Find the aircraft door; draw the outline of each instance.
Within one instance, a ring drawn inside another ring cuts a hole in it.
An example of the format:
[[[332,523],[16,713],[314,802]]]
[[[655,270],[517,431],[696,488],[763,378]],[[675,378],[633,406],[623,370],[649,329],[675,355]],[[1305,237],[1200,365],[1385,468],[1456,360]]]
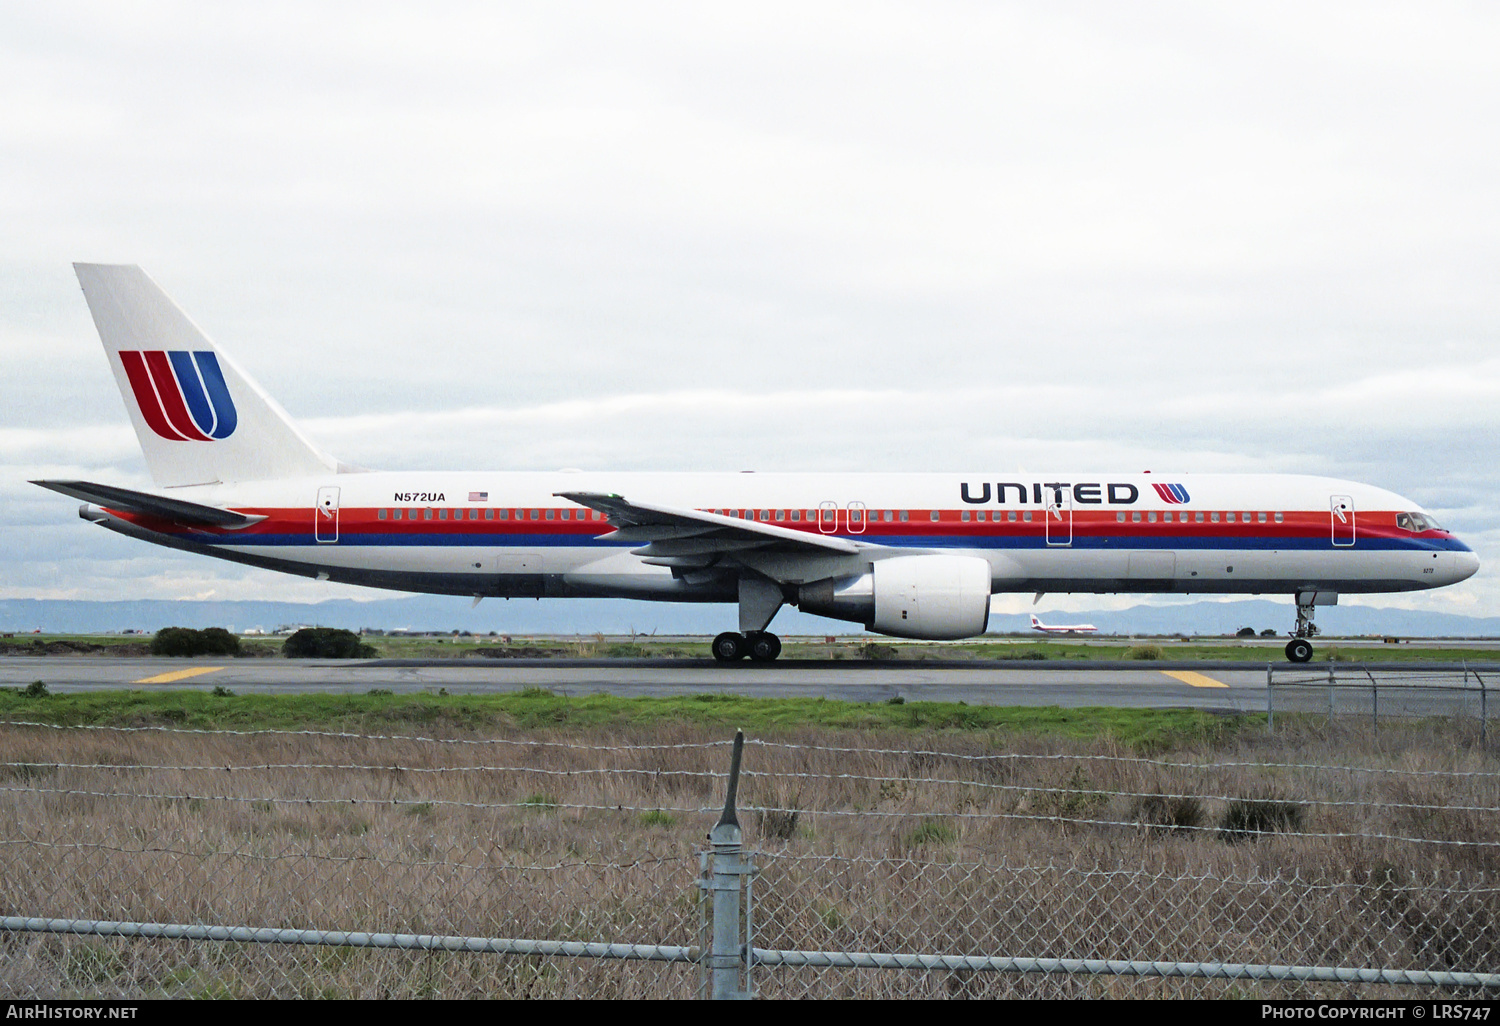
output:
[[[1356,531],[1355,512],[1352,497],[1345,495],[1333,495],[1330,499],[1332,544],[1337,547],[1348,547],[1355,545]]]
[[[318,543],[336,543],[338,538],[339,495],[341,490],[337,487],[326,486],[318,489],[314,517],[315,539]]]
[[[1065,488],[1053,489],[1044,487],[1044,493],[1047,497],[1044,516],[1046,544],[1050,546],[1070,546],[1072,541],[1073,520],[1072,497],[1071,490]]]
[[[853,534],[861,534],[865,532],[867,521],[867,506],[862,502],[850,502],[847,507],[847,520],[849,532]]]
[[[820,532],[827,534],[833,533],[837,530],[838,504],[830,500],[819,503],[818,525]]]

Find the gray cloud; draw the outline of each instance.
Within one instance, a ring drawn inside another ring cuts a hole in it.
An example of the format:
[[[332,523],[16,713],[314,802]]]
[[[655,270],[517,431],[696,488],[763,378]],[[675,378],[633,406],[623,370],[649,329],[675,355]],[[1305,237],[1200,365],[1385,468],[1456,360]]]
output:
[[[1461,4],[1288,4],[1242,10],[1173,3],[1024,6],[840,4],[721,9],[690,5],[270,5],[214,11],[178,4],[53,3],[0,13],[0,378],[12,384],[0,409],[0,593],[197,594],[219,582],[237,594],[282,596],[310,585],[85,536],[68,503],[18,483],[46,472],[145,481],[68,261],[138,261],[330,448],[346,459],[375,466],[889,469],[1073,466],[1330,473],[1386,485],[1436,509],[1493,564],[1500,550],[1495,494],[1500,142],[1500,25],[1494,12]],[[1404,601],[1500,606],[1485,571],[1463,587]]]

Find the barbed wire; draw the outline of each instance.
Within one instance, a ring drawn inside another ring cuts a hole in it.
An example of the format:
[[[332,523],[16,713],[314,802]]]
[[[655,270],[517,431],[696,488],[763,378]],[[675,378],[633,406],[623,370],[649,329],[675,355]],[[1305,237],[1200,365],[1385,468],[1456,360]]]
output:
[[[1002,752],[981,754],[954,753],[937,750],[912,750],[806,745],[746,738],[746,746],[825,752],[833,754],[850,754],[929,757],[978,762],[1031,761],[1088,761],[1143,765],[1173,769],[1210,770],[1242,768],[1288,769],[1419,776],[1495,777],[1500,780],[1500,770],[1423,770],[1394,767],[1370,767],[1308,763],[1285,763],[1242,761],[1218,761],[1210,763],[1194,763],[1154,759],[1144,757],[1095,754],[1027,753]]]
[[[0,793],[10,793],[179,802],[190,801],[303,806],[368,806],[401,807],[420,806],[496,810],[515,809],[537,811],[565,810],[646,813],[710,814],[718,810],[708,804],[694,807],[577,803],[565,803],[548,798],[510,802],[472,802],[433,798],[328,798],[90,791],[80,789],[0,787]],[[771,805],[767,806],[747,805],[742,812],[877,818],[995,820],[1012,820],[1133,829],[1154,832],[1212,832],[1236,836],[1262,835],[1322,839],[1363,839],[1500,849],[1500,841],[1438,839],[1372,832],[1346,831],[1319,832],[1245,827],[1224,827],[1142,821],[1125,821],[1014,812],[962,812],[801,809]]]
[[[1038,874],[1049,873],[1085,877],[1167,880],[1178,882],[1237,883],[1253,886],[1295,885],[1315,889],[1337,890],[1365,886],[1368,882],[1352,878],[1355,870],[1345,869],[1352,879],[1342,881],[1320,881],[1304,879],[1300,870],[1277,866],[1267,875],[1260,866],[1247,866],[1248,876],[1185,870],[1175,872],[1144,867],[1107,867],[1060,863],[1050,858],[1044,863],[1012,862],[1004,856],[984,861],[944,859],[927,862],[914,858],[894,858],[890,856],[850,855],[832,853],[805,853],[757,849],[755,858],[762,863],[777,862],[813,863],[834,862],[879,867],[901,862],[965,872],[1026,873]],[[1458,870],[1430,868],[1431,884],[1460,885],[1472,893],[1500,893],[1500,882],[1489,885],[1489,876],[1481,871],[1476,881],[1467,881]],[[1391,883],[1392,887],[1414,889],[1423,879],[1419,870],[1411,873],[1414,884]]]
[[[548,872],[572,869],[629,869],[674,862],[697,861],[697,854],[690,854],[636,857],[624,862],[579,861],[524,865],[491,862],[471,863],[426,859],[420,860],[378,857],[366,854],[335,855],[301,850],[291,852],[266,854],[239,849],[198,852],[160,846],[129,847],[92,842],[55,842],[32,838],[0,839],[0,847],[17,846],[63,849],[95,850],[126,855],[151,854],[165,854],[191,858],[226,858],[268,862],[306,860],[330,862],[368,862],[383,866],[456,868],[491,871]]]
[[[1364,807],[1436,812],[1500,813],[1500,807],[1387,801],[1376,799],[1347,800],[1142,791],[1094,787],[1023,785],[958,779],[850,774],[829,774],[747,770],[742,774],[747,781],[762,779],[804,779],[809,780],[976,788],[1006,793],[1048,794],[1084,797],[1093,796],[1144,799],[1218,801],[1226,802],[1265,801],[1304,807]],[[716,781],[727,779],[728,773],[624,767],[599,767],[562,770],[522,766],[409,767],[396,764],[330,764],[298,763],[221,765],[48,763],[0,763],[0,768],[28,770],[51,769],[126,771],[224,772],[253,772],[295,770],[428,774],[467,773],[517,773],[567,778],[572,777],[629,775],[649,777],[678,777]]]
[[[554,801],[548,796],[517,802],[471,802],[437,798],[358,798],[350,797],[330,798],[157,793],[118,791],[90,791],[81,789],[0,787],[0,793],[11,793],[187,802],[191,801],[247,803],[317,806],[434,806],[491,810],[506,809],[523,809],[541,812],[562,809],[603,811],[642,812],[714,813],[721,810],[711,805],[686,808],[657,805],[643,806],[581,804]]]
[[[829,810],[797,809],[775,806],[741,806],[743,812],[855,817],[897,818],[935,820],[950,819],[994,820],[1017,820],[1053,823],[1063,825],[1121,827],[1149,833],[1190,832],[1209,832],[1235,836],[1275,836],[1320,839],[1360,839],[1394,841],[1408,843],[1500,848],[1500,841],[1479,841],[1427,838],[1378,833],[1356,832],[1313,832],[1284,829],[1263,829],[1235,826],[1231,827],[1152,822],[1148,820],[1121,821],[1009,812],[1004,813],[852,810]]]

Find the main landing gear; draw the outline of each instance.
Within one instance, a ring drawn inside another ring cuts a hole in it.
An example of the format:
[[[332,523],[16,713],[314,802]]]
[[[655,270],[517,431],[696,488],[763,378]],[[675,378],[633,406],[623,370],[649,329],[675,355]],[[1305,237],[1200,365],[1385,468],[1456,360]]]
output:
[[[718,635],[711,644],[714,657],[721,662],[732,662],[748,656],[754,662],[769,662],[775,660],[781,653],[781,641],[775,634],[763,631],[757,631],[744,634],[736,632],[725,632]]]
[[[1305,663],[1311,660],[1314,650],[1310,639],[1319,632],[1313,621],[1316,600],[1320,597],[1318,593],[1305,592],[1296,594],[1296,625],[1292,634],[1292,640],[1285,646],[1285,653],[1288,660],[1295,663]]]

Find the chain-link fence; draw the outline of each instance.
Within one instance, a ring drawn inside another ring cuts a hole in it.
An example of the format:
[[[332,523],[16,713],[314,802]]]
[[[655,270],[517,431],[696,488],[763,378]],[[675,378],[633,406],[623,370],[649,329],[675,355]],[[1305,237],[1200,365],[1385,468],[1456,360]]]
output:
[[[1496,686],[1500,679],[1493,669],[1461,665],[1452,669],[1397,670],[1331,662],[1325,666],[1269,666],[1267,670],[1267,711],[1270,727],[1274,729],[1277,716],[1298,715],[1321,716],[1328,730],[1368,724],[1371,731],[1379,731],[1382,720],[1425,718],[1449,720],[1486,745],[1490,736],[1489,720],[1495,713]]]
[[[1500,767],[1484,746],[1383,725],[1379,734],[1322,740],[1287,717],[1274,735],[1230,730],[1171,756],[1144,757],[1116,744],[1027,737],[795,731],[747,743],[736,834],[705,843],[729,789],[730,745],[703,728],[644,726],[601,746],[564,734],[393,736],[0,725],[0,988],[11,996],[688,997],[715,991],[780,997],[1201,995],[1349,997],[1492,994],[1500,983]]]

